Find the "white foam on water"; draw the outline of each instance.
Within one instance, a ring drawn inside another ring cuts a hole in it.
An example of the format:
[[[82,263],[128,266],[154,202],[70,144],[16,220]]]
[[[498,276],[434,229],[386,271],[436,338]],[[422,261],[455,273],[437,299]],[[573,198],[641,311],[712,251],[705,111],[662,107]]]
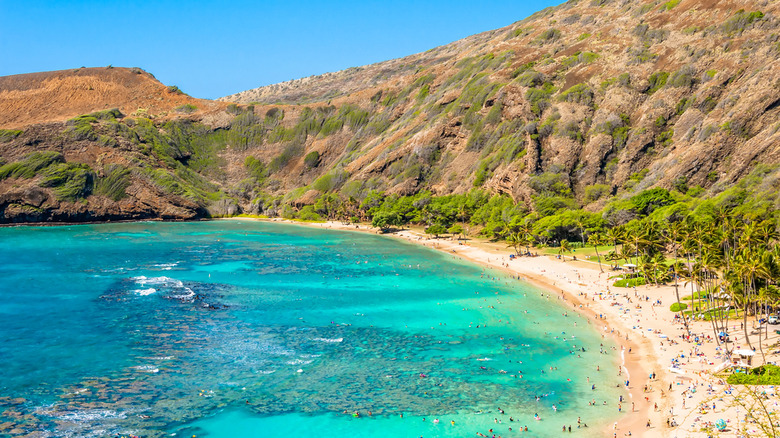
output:
[[[170,270],[175,267],[178,266],[178,262],[174,263],[170,263],[156,264],[152,266],[158,268],[160,268],[162,270]]]
[[[343,338],[331,338],[333,339],[325,338],[312,338],[313,341],[323,342],[330,343],[339,343],[343,341]]]
[[[147,289],[139,289],[132,291],[136,294],[141,296],[145,296],[153,294],[157,291],[153,288],[149,288]]]
[[[54,405],[46,406],[36,409],[36,413],[45,415],[72,422],[88,422],[105,419],[123,419],[127,418],[125,413],[104,409],[95,409],[64,411],[58,411],[54,409]]]
[[[299,359],[295,359],[291,361],[287,361],[286,363],[292,365],[302,365],[309,364],[313,361],[311,360],[305,360]]]
[[[154,277],[139,276],[131,278],[137,283],[142,286],[151,285],[173,287],[183,287],[183,283],[179,280],[164,276]]]
[[[159,372],[158,368],[152,365],[140,365],[138,366],[133,367],[133,368],[138,371],[142,372],[155,373]]]

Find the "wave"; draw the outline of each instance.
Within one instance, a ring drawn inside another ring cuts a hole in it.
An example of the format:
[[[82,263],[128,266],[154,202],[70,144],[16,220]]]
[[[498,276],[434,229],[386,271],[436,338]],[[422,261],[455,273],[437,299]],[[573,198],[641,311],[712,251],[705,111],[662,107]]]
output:
[[[139,365],[134,367],[133,368],[138,371],[143,372],[154,373],[158,373],[159,369],[156,367],[152,365]]]
[[[184,287],[183,283],[179,280],[164,276],[156,277],[137,276],[132,278],[136,283],[142,286],[151,285],[155,286],[172,287]]]
[[[324,342],[329,343],[339,343],[343,341],[343,338],[331,338],[333,339],[327,338],[312,338],[312,341]]]
[[[149,289],[139,289],[132,291],[138,295],[143,296],[145,296],[150,295],[156,292],[156,289],[152,288],[147,288]]]

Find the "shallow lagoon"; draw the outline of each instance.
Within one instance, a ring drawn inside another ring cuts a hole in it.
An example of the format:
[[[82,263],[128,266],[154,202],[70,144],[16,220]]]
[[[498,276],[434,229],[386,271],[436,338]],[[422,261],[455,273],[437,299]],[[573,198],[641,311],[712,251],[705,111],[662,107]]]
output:
[[[5,281],[0,293],[0,354],[3,378],[0,382],[0,434],[22,435],[36,430],[44,436],[105,436],[120,433],[153,436],[215,437],[284,435],[289,436],[458,437],[493,431],[500,436],[519,436],[519,425],[527,425],[532,436],[556,436],[565,424],[583,436],[601,436],[605,425],[616,419],[614,403],[621,393],[616,374],[618,355],[585,318],[564,311],[555,297],[529,285],[429,249],[380,236],[260,222],[220,221],[191,223],[141,223],[0,229],[0,273]],[[578,415],[591,427],[576,430]],[[601,342],[608,354],[600,354]]]

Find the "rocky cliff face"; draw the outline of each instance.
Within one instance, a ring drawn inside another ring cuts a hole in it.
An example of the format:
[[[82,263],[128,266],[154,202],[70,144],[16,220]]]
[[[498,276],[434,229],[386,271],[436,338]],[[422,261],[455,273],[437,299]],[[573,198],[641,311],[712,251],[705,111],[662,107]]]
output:
[[[655,186],[718,191],[745,176],[758,164],[769,166],[764,175],[775,181],[780,157],[780,40],[777,2],[688,0],[642,2],[591,0],[570,2],[540,12],[521,22],[406,58],[257,89],[224,98],[240,105],[191,103],[198,110],[189,115],[175,113],[187,103],[169,102],[136,115],[125,108],[119,118],[89,122],[96,136],[76,141],[64,134],[75,122],[35,127],[0,137],[0,156],[10,164],[35,151],[63,148],[66,162],[96,163],[100,156],[112,156],[130,171],[134,190],[149,186],[146,199],[178,199],[172,206],[192,212],[209,210],[221,214],[240,211],[271,212],[283,202],[297,206],[313,203],[328,191],[359,199],[373,188],[406,195],[427,189],[436,194],[461,193],[476,188],[506,194],[535,208],[539,195],[562,198],[558,201],[597,210],[610,195],[624,196]],[[11,101],[0,77],[0,105],[24,113],[25,100]],[[0,186],[4,194],[25,186],[7,176]],[[132,195],[104,205],[119,211],[121,202],[141,202]],[[8,117],[0,126],[16,128],[24,124]],[[36,205],[29,192],[29,203],[5,203],[6,218],[11,205]],[[86,198],[88,206],[101,206],[92,196]],[[168,207],[159,206],[151,215],[161,215]]]

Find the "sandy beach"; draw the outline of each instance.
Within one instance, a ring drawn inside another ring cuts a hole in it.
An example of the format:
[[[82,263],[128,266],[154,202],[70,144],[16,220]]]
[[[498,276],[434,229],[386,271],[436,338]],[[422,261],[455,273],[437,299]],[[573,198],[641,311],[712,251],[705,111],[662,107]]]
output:
[[[646,285],[635,288],[613,288],[607,263],[602,274],[596,261],[573,261],[567,256],[565,262],[550,256],[509,258],[513,251],[502,244],[475,240],[434,239],[413,230],[406,229],[385,235],[439,250],[464,259],[503,271],[548,290],[573,309],[582,313],[606,336],[611,336],[620,347],[622,366],[620,370],[603,370],[599,372],[614,372],[616,381],[628,382],[628,397],[622,401],[622,410],[629,413],[605,431],[604,436],[689,437],[712,436],[701,429],[723,418],[728,424],[724,436],[766,436],[759,432],[757,425],[746,422],[745,407],[738,405],[730,394],[735,389],[713,374],[714,370],[725,361],[713,336],[710,322],[698,321],[690,324],[692,336],[688,339],[683,325],[677,322],[669,307],[676,300],[673,286]],[[344,224],[339,222],[307,223],[285,222],[315,227],[375,233],[376,229],[366,225]],[[777,362],[780,357],[779,337],[770,326],[769,338],[762,340],[767,362]],[[780,412],[780,401],[773,387],[759,387],[759,391],[767,391],[765,404],[769,410]],[[738,321],[730,324],[732,328],[732,349],[747,348]],[[689,290],[680,290],[681,297],[691,294]],[[755,345],[758,341],[756,333],[751,338]],[[760,363],[762,357],[757,353],[754,359]]]

